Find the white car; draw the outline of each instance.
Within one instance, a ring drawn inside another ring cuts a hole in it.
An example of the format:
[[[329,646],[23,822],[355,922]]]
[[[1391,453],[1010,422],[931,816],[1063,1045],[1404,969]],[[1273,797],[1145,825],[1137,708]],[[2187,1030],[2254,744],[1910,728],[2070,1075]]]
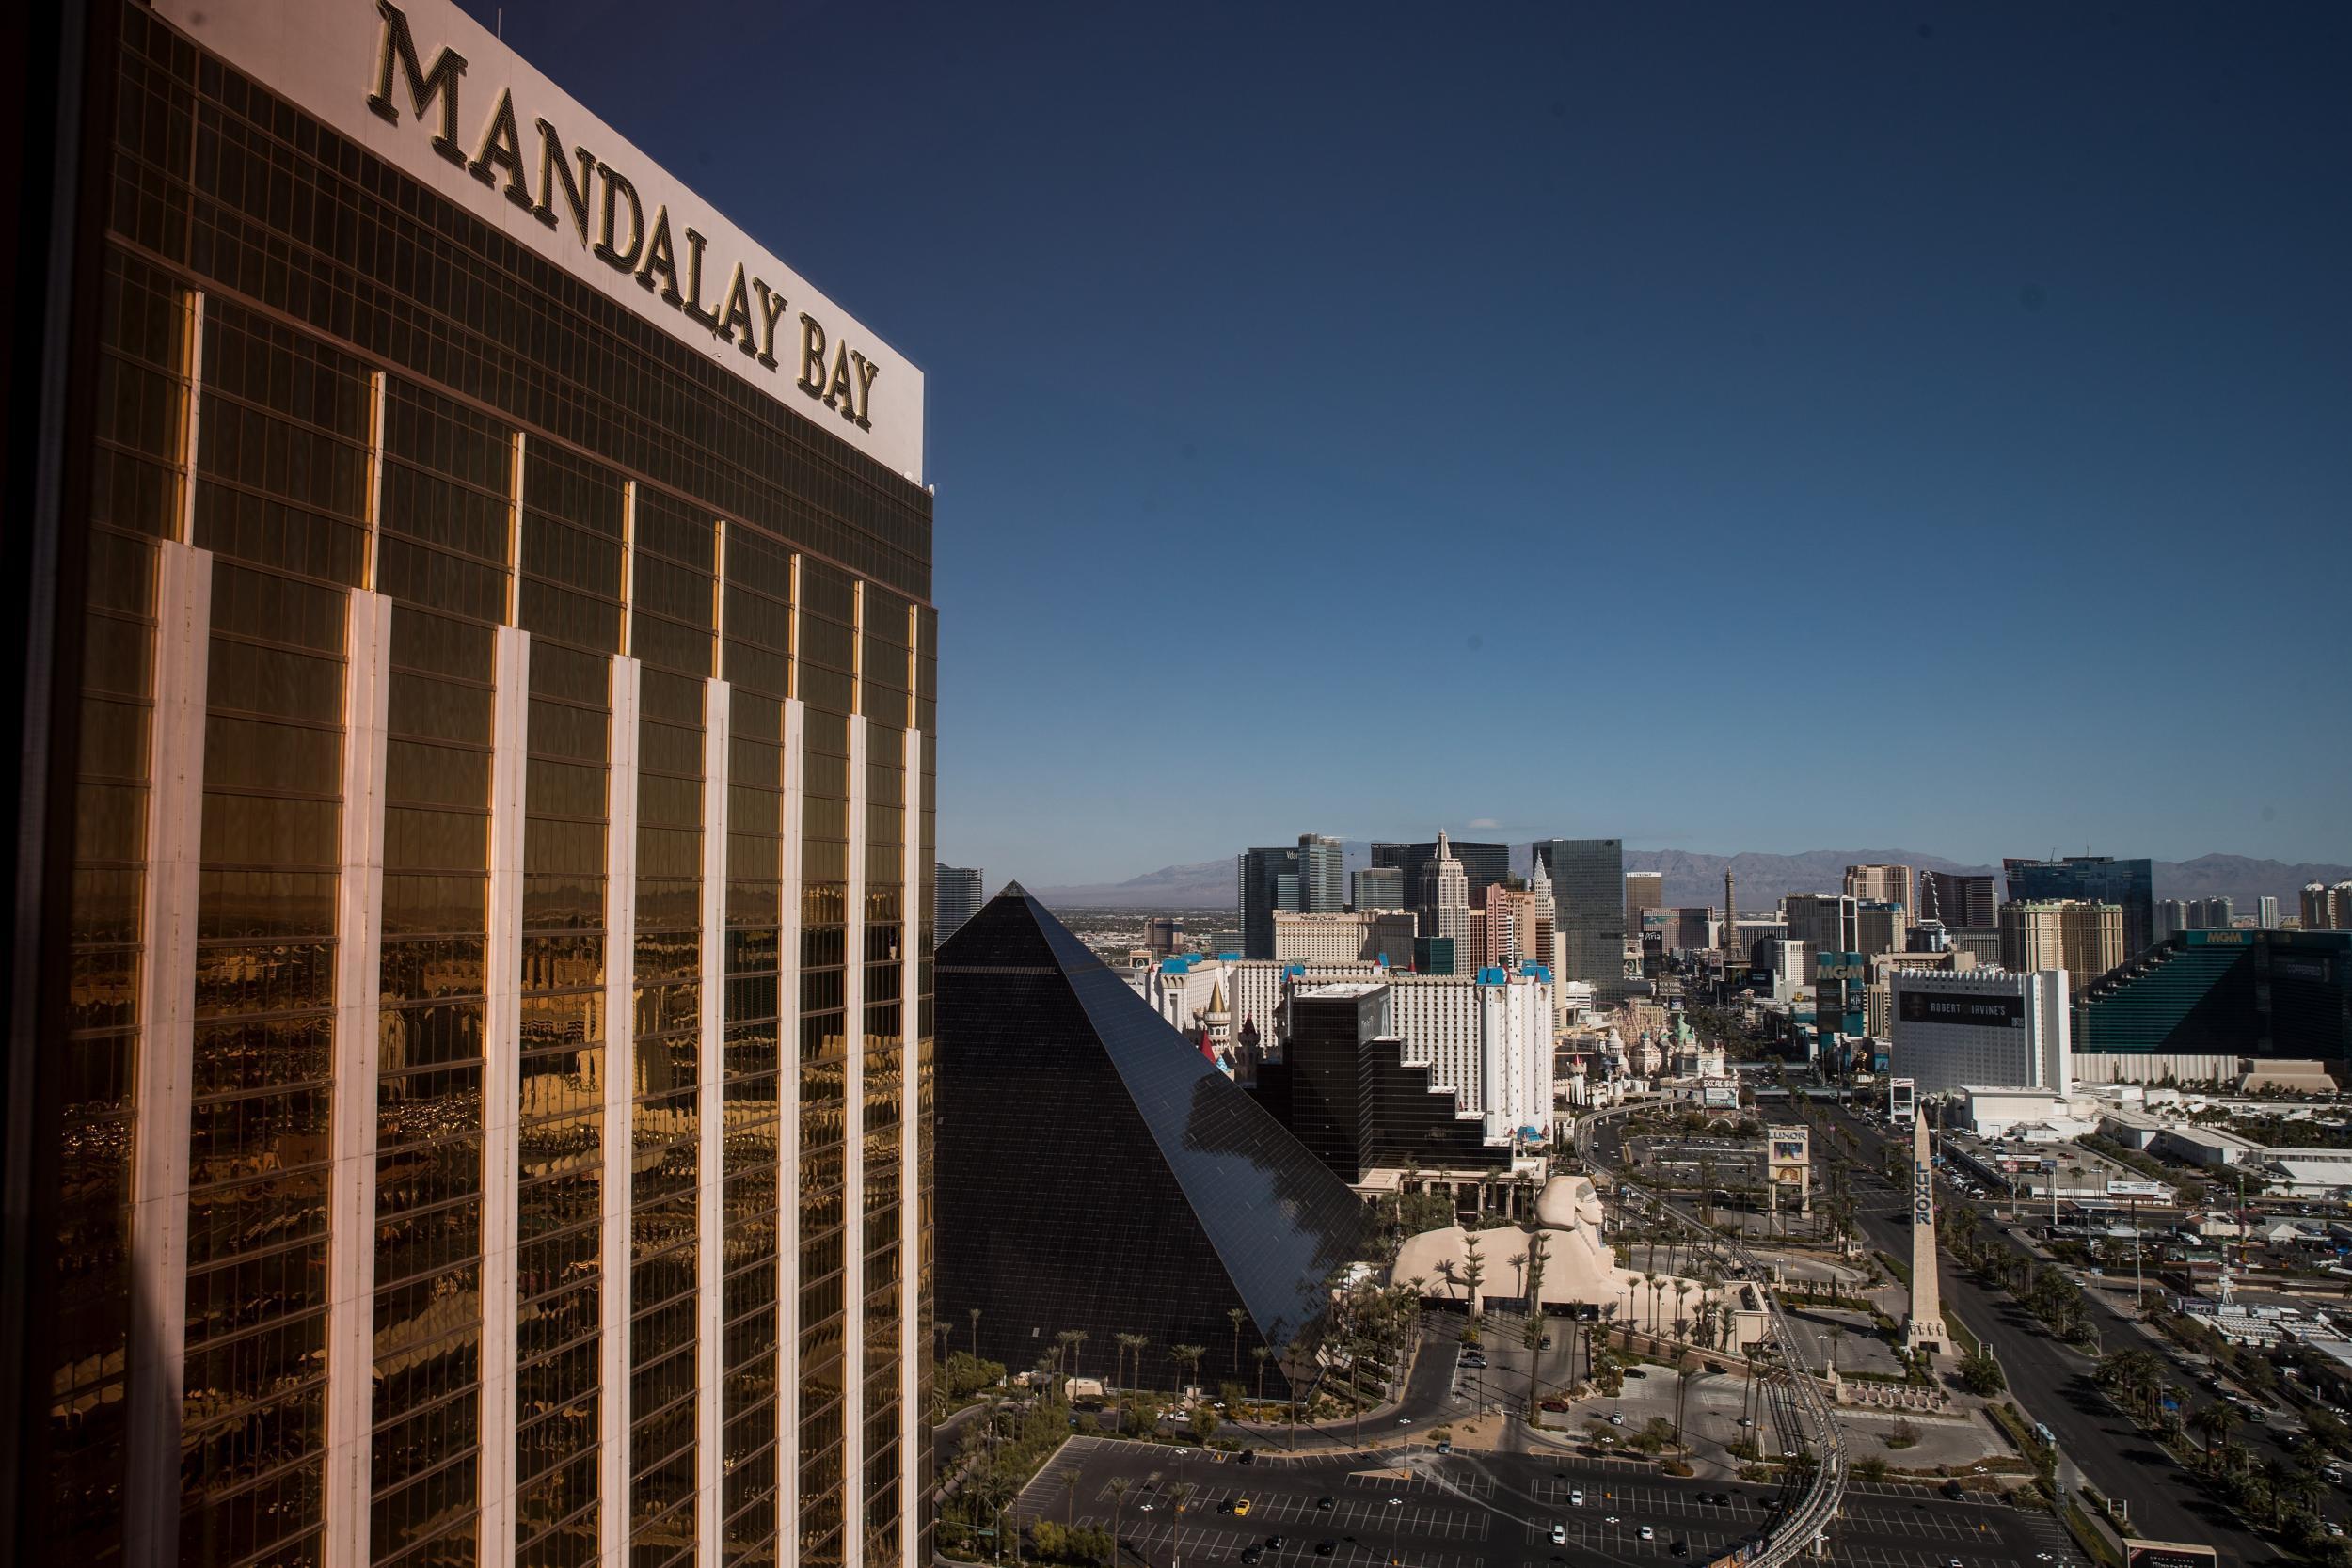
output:
[[[1653,1527],[1645,1524],[1639,1528],[1639,1539],[1643,1541],[1652,1541],[1656,1538]]]
[[[1572,1489],[1568,1499],[1571,1506],[1581,1507],[1584,1503],[1584,1493],[1580,1489]]]
[[[1566,1538],[1566,1532],[1565,1524],[1556,1522],[1550,1528],[1550,1542],[1555,1544],[1565,1544]]]

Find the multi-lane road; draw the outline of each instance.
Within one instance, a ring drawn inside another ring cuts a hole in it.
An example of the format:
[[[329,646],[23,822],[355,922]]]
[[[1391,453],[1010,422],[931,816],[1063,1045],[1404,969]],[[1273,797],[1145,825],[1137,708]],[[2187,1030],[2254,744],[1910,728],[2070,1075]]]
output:
[[[2059,1342],[2012,1297],[1984,1288],[1947,1261],[1941,1272],[1943,1306],[1986,1341],[2005,1369],[2012,1399],[2056,1435],[2060,1452],[2102,1493],[2127,1502],[2135,1533],[2143,1538],[2213,1544],[2225,1560],[2249,1568],[2280,1560],[2275,1549],[2250,1533],[2190,1475],[2126,1418],[2093,1381],[2096,1360]],[[1869,1152],[1853,1174],[1858,1220],[1869,1243],[1898,1258],[1908,1258],[1912,1238],[1905,1195],[1872,1172],[1897,1139],[1843,1107],[1825,1107],[1839,1125],[1853,1131]],[[2137,1328],[2094,1301],[2093,1321],[2106,1351],[2149,1345]],[[1989,1208],[1979,1208],[1988,1230],[2017,1245]],[[1963,1201],[1940,1189],[1938,1203]]]

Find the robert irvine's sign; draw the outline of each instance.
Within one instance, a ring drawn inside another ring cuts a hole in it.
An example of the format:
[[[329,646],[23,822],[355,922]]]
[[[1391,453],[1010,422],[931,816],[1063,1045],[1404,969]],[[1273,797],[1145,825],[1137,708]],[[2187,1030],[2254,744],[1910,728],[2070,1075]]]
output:
[[[669,174],[445,0],[153,0],[155,11],[268,87],[723,365],[915,482],[922,480],[922,373]],[[791,191],[808,157],[777,148],[762,163],[773,182],[751,196]]]
[[[2026,1018],[2024,999],[2018,996],[1951,994],[1919,990],[1902,991],[1899,1018],[1908,1022],[2008,1026],[2022,1026]]]

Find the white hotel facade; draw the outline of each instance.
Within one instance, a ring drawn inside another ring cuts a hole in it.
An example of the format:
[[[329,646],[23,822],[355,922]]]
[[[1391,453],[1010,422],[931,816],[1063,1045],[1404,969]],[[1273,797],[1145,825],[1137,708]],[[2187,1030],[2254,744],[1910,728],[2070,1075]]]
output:
[[[1918,1096],[1950,1093],[1965,1088],[2037,1088],[2068,1094],[2073,1071],[2068,972],[2053,969],[2020,974],[1992,968],[1954,972],[1897,969],[1890,974],[1892,1026],[1891,1071],[1912,1080]]]

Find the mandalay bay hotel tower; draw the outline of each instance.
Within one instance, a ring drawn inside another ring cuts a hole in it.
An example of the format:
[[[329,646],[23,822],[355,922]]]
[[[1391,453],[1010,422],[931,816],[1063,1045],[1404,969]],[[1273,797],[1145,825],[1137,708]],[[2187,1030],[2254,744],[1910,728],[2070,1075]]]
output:
[[[86,6],[80,192],[65,191],[79,288],[63,375],[61,560],[61,842],[45,911],[57,1001],[40,1051],[36,1275],[20,1480],[44,1560],[87,1564],[887,1565],[927,1562],[935,647],[920,371],[447,0],[94,0]],[[787,139],[734,203],[775,218],[802,180]]]

